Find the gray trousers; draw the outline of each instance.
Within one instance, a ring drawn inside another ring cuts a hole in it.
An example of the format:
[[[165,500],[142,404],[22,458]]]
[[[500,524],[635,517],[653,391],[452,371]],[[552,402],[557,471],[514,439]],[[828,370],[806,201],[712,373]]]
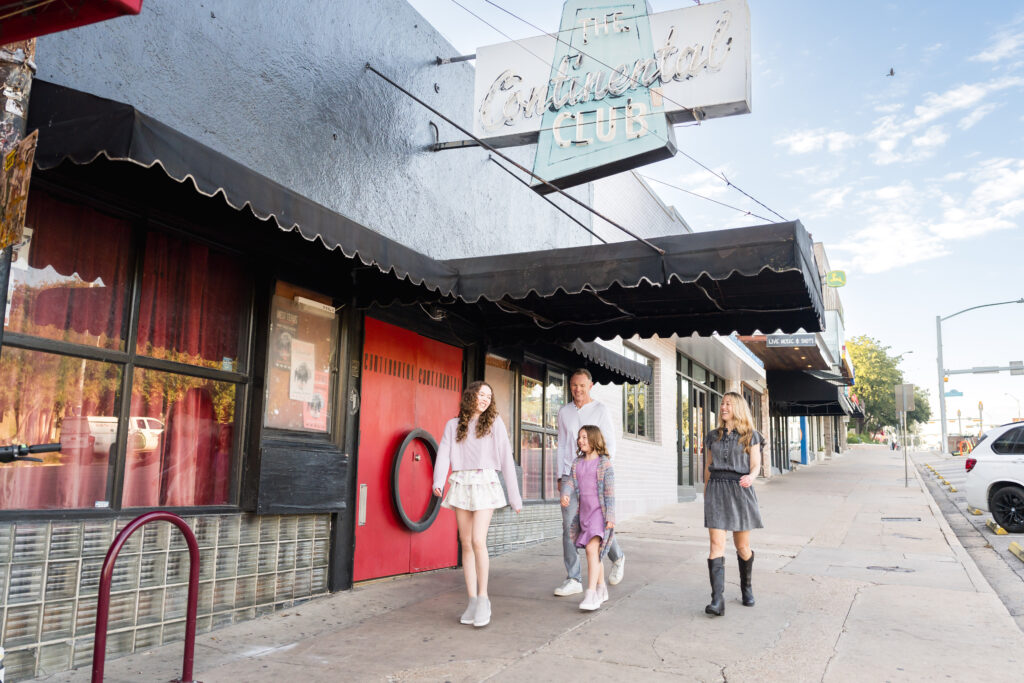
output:
[[[579,502],[575,489],[569,496],[569,506],[562,508],[563,536],[563,555],[568,578],[581,580],[581,567],[579,551],[569,534],[572,522],[578,512]],[[623,556],[616,536],[613,540],[608,550],[608,557],[614,562]]]

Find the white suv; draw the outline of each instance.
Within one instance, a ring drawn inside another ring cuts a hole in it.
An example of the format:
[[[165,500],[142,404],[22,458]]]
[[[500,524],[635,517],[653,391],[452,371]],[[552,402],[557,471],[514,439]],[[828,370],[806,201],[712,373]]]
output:
[[[967,472],[966,487],[967,502],[972,507],[991,512],[995,521],[1009,532],[1024,533],[1024,423],[1010,423],[986,432],[967,458],[965,464]]]

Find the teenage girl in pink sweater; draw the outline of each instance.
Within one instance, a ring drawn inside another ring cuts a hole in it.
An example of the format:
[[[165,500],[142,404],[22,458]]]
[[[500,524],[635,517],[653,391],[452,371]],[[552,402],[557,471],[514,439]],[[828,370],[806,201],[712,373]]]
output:
[[[493,401],[493,390],[488,384],[478,381],[469,384],[463,394],[458,417],[448,421],[441,440],[434,469],[433,494],[441,497],[450,465],[453,472],[448,479],[449,487],[441,505],[455,511],[462,551],[462,559],[469,604],[459,621],[479,627],[485,626],[490,622],[491,610],[487,591],[488,585],[489,562],[486,541],[493,510],[509,504],[517,514],[522,506],[509,435]],[[507,503],[496,470],[501,470],[509,498]]]

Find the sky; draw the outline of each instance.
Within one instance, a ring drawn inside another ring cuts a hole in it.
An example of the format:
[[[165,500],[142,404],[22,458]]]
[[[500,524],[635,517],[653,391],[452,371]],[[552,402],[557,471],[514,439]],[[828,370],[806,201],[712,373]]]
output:
[[[947,317],[974,306],[1024,299],[1024,93],[1024,3],[984,0],[976,2],[822,2],[818,0],[748,0],[751,16],[752,113],[676,128],[677,146],[789,220],[799,219],[816,240],[825,244],[831,268],[846,270],[848,282],[841,290],[847,339],[867,334],[900,356],[905,380],[929,391],[934,415],[938,416],[937,316]],[[563,3],[552,0],[410,0],[411,4],[452,43],[457,54],[472,54],[480,46],[523,38],[557,30]],[[1009,365],[1010,360],[1024,360],[1024,304],[1016,303],[965,312],[942,323],[942,349],[946,370]],[[765,210],[693,162],[680,155],[639,169],[667,204],[675,206],[696,232],[765,222],[659,184],[659,180],[763,216]],[[980,401],[986,427],[1016,418],[1024,401],[1024,377],[1006,373],[953,375],[944,387],[962,392],[963,398],[947,398],[948,417],[977,418]],[[694,6],[692,0],[651,0],[653,12]]]

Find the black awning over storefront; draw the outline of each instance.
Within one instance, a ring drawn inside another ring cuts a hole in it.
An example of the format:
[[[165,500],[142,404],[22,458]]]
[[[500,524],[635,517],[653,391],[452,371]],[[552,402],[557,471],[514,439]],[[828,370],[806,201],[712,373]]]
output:
[[[584,342],[577,340],[570,344],[536,344],[503,348],[491,348],[493,353],[512,360],[521,361],[529,355],[560,364],[568,369],[585,368],[591,372],[594,382],[601,384],[641,383],[651,384],[653,380],[653,369],[647,365],[639,363],[594,342]]]
[[[749,334],[755,330],[814,331],[821,330],[822,298],[809,236],[798,221],[736,229],[679,235],[649,240],[665,252],[661,254],[639,241],[445,261],[458,272],[458,301],[452,301],[452,310],[463,317],[480,319],[493,338],[514,342],[525,340],[564,342],[638,334],[642,337],[722,333]]]
[[[455,284],[455,273],[449,266],[379,234],[295,192],[125,104],[36,79],[32,85],[28,130],[39,129],[40,133],[34,164],[41,169],[54,168],[66,160],[80,165],[89,164],[99,158],[132,163],[148,168],[158,166],[171,178],[181,183],[190,181],[201,194],[212,197],[220,193],[231,207],[238,210],[248,209],[261,220],[272,218],[283,231],[296,231],[309,241],[319,240],[328,250],[340,249],[346,257],[355,258],[376,271],[430,290],[449,292]]]
[[[770,407],[775,414],[785,416],[850,416],[854,411],[853,405],[836,385],[801,371],[779,371],[767,370],[766,375]]]
[[[443,261],[413,250],[312,201],[127,105],[42,81],[34,81],[28,127],[41,130],[35,165],[46,170],[67,161],[82,165],[101,159],[149,168],[157,166],[178,184],[190,181],[203,196],[222,195],[229,206],[275,222],[283,231],[294,232],[361,263],[352,273],[358,307],[413,306],[438,321],[448,316],[483,332],[493,347],[554,343],[563,347],[600,338],[727,334],[732,332],[820,330],[823,317],[822,294],[809,236],[798,221],[650,239],[663,254],[638,241]],[[601,366],[600,356],[590,359]]]

